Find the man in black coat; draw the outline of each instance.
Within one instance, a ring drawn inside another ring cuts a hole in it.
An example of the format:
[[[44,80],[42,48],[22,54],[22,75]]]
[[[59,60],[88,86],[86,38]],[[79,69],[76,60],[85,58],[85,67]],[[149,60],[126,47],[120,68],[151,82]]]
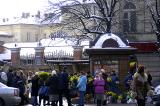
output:
[[[57,85],[59,84],[59,79],[57,75],[55,70],[53,70],[52,73],[52,75],[49,79],[47,83],[47,84],[49,87],[49,99],[52,103],[52,106],[57,106],[57,104],[59,97],[59,89]]]
[[[8,81],[7,82],[7,86],[12,87],[14,87],[14,76],[12,68],[11,70],[10,68],[7,74]]]
[[[63,95],[66,97],[68,104],[68,106],[73,106],[71,104],[71,100],[69,90],[69,77],[67,72],[66,71],[67,68],[65,66],[61,73],[59,73],[59,103],[60,105],[58,106],[63,106],[63,99],[62,101]]]
[[[38,103],[37,99],[39,87],[39,77],[37,72],[36,72],[34,77],[33,77],[31,81],[32,85],[31,89],[32,103],[33,106],[36,106]]]

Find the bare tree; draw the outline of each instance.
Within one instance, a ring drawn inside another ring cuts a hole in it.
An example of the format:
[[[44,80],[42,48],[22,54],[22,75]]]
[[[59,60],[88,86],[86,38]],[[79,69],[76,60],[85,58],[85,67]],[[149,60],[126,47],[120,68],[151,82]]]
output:
[[[46,16],[44,21],[49,21],[47,22],[52,23],[58,20],[60,20],[61,25],[63,25],[63,28],[68,30],[72,31],[73,35],[82,35],[84,38],[84,35],[88,36],[93,35],[100,35],[106,33],[111,33],[113,21],[115,15],[118,10],[116,10],[116,6],[117,6],[119,0],[82,0],[84,1],[76,0],[61,0],[57,3],[52,2],[54,1],[49,1],[51,5],[50,11],[48,16]],[[116,21],[116,20],[114,21],[115,23]]]
[[[154,25],[156,28],[155,32],[157,37],[157,42],[160,43],[160,1],[158,0],[153,0],[155,1],[151,0],[146,0],[146,3],[151,14],[152,18],[154,22]]]

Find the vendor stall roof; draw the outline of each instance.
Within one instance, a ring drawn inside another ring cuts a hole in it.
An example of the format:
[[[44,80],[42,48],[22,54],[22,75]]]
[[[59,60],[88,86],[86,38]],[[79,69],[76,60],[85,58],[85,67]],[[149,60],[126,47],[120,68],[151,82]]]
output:
[[[105,48],[105,46],[110,47],[129,47],[120,37],[112,33],[107,33],[105,34],[100,36],[96,38],[92,47],[90,48]],[[115,44],[116,42],[116,46],[114,46]],[[108,41],[110,42],[105,42]],[[111,41],[111,45],[110,43]],[[106,43],[108,44],[105,44]]]

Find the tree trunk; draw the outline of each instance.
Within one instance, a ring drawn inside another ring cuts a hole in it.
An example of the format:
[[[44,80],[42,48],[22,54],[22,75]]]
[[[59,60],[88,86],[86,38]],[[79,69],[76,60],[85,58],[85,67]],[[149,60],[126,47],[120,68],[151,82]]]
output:
[[[107,33],[111,33],[111,22],[108,22],[107,25]]]

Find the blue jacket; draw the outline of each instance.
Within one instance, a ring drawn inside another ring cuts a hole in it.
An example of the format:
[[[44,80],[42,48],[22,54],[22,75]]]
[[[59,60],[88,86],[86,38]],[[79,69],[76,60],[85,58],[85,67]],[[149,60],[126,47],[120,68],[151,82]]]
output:
[[[87,77],[83,75],[79,77],[81,78],[79,79],[77,87],[79,91],[86,91],[87,78]]]

